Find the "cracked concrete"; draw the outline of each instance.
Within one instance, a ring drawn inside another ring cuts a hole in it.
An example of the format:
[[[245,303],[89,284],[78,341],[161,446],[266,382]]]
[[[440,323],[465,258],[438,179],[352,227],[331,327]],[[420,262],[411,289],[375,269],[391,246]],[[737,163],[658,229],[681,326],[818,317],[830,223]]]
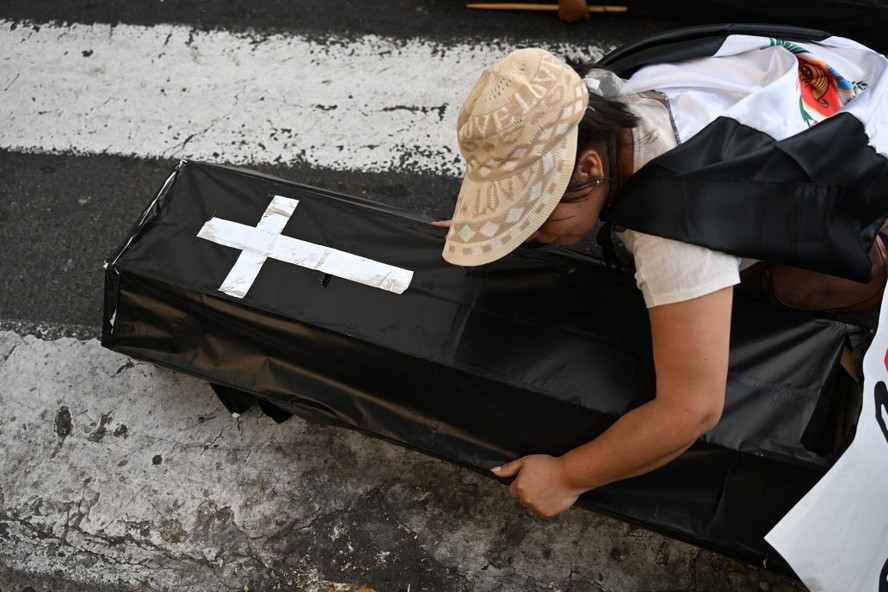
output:
[[[0,434],[0,564],[5,581],[23,582],[21,574],[64,579],[97,590],[249,590],[319,591],[566,590],[583,592],[800,591],[800,584],[584,510],[574,510],[554,521],[540,521],[521,510],[498,482],[476,473],[355,432],[292,419],[279,425],[255,410],[232,418],[205,383],[106,351],[94,340],[61,339],[49,342],[2,330],[0,340],[3,421]]]

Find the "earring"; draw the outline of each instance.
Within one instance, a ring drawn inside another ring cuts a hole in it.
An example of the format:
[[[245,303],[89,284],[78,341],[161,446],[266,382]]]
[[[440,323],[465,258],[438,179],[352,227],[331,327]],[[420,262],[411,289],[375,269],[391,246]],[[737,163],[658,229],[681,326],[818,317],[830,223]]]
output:
[[[594,183],[594,186],[597,187],[601,187],[602,183],[600,179],[596,179]]]

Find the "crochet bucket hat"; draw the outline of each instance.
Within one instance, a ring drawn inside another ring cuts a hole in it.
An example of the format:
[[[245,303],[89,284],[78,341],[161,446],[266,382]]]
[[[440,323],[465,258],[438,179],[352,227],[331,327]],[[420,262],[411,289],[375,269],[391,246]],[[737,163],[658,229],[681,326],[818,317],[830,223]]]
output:
[[[588,92],[581,78],[572,68],[542,49],[524,49],[515,51],[484,71],[462,107],[457,124],[458,141],[467,166],[442,256],[450,263],[467,266],[481,265],[503,257],[525,241],[543,224],[560,201],[572,175],[575,161],[578,126],[588,102]]]

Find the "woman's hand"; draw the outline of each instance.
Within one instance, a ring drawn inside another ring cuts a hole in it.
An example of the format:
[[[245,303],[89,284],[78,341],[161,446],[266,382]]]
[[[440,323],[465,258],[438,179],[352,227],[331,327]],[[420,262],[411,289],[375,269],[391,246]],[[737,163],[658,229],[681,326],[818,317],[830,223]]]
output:
[[[452,224],[452,220],[439,220],[441,221],[437,221],[431,222],[431,225],[438,227],[445,228],[449,228]]]
[[[649,309],[657,387],[656,397],[626,413],[597,438],[558,457],[531,454],[492,470],[499,477],[515,477],[509,493],[541,517],[550,518],[568,509],[582,493],[609,483],[647,473],[676,458],[717,423],[723,409],[728,363],[733,288],[725,288],[699,298]]]
[[[554,517],[570,508],[577,500],[582,491],[571,487],[566,481],[560,458],[539,454],[524,457],[492,469],[493,473],[499,477],[515,477],[509,488],[510,495],[542,518],[549,519]]]
[[[586,0],[559,0],[558,5],[558,13],[561,20],[569,23],[576,22],[590,17]]]

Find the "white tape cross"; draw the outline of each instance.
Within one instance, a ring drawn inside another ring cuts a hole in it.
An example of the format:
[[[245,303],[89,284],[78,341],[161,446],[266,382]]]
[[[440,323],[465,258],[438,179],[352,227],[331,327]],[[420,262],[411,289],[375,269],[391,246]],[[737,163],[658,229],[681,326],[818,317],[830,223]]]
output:
[[[409,287],[414,272],[363,257],[312,243],[281,235],[282,231],[298,204],[298,200],[275,195],[256,227],[246,225],[214,217],[204,224],[197,236],[223,246],[239,249],[241,253],[219,290],[236,298],[243,298],[249,291],[267,257],[398,294],[402,293]]]

